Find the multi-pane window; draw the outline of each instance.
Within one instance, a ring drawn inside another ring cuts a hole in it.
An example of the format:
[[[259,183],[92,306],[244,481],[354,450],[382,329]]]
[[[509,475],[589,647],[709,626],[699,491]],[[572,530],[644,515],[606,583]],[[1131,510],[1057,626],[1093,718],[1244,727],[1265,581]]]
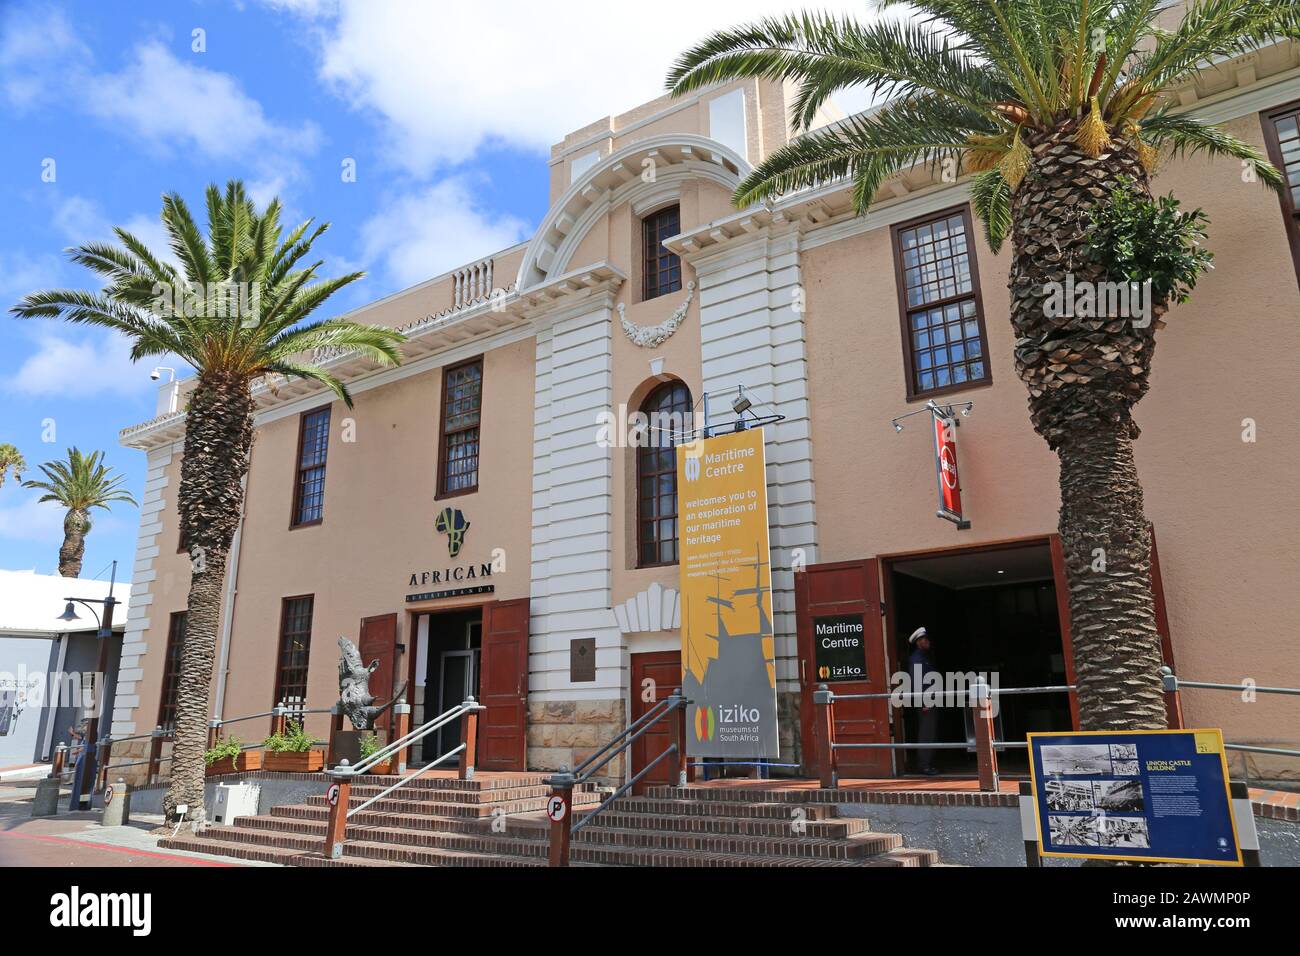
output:
[[[174,732],[179,680],[187,614],[183,611],[171,614],[166,649],[163,664],[162,687],[159,714],[157,723],[169,737]]]
[[[637,448],[637,563],[640,567],[678,563],[678,513],[675,446],[679,443],[691,419],[691,396],[685,385],[679,382],[670,382],[660,386],[650,394],[640,409],[647,417],[650,425],[643,444]]]
[[[1282,172],[1284,184],[1281,200],[1287,234],[1299,282],[1300,280],[1300,104],[1292,104],[1265,117],[1264,128],[1271,162]]]
[[[903,224],[893,229],[903,327],[904,351],[909,399],[989,381],[990,376],[975,257],[969,238],[971,234],[968,212],[963,208],[922,221]]]
[[[292,522],[294,526],[317,523],[322,520],[326,462],[330,422],[330,408],[326,407],[306,414],[301,418],[299,447]]]
[[[642,222],[643,237],[643,299],[650,299],[677,291],[681,288],[681,265],[680,258],[662,245],[664,240],[681,232],[679,206],[674,205],[660,210],[644,218]]]
[[[314,597],[307,595],[282,600],[279,651],[275,698],[275,703],[285,703],[290,711],[301,711],[305,705],[307,690],[307,679]]]
[[[460,494],[476,490],[478,486],[483,363],[480,359],[449,368],[444,372],[442,419],[442,451],[439,484],[439,496]]]

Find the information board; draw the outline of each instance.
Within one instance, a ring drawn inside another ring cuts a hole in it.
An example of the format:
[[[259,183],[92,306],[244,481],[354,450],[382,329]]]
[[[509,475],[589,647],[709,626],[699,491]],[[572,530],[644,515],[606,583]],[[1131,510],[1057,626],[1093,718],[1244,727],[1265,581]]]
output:
[[[1220,729],[1086,732],[1067,734],[1027,734],[1041,856],[1073,857],[1161,862],[1242,865],[1231,801],[1226,756]]]

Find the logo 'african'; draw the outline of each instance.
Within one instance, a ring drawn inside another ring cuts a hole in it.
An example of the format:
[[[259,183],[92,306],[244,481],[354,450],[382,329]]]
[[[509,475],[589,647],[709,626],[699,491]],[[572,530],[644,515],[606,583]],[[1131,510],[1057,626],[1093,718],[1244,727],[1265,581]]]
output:
[[[463,545],[465,535],[470,525],[460,510],[447,507],[436,516],[435,523],[435,531],[448,535],[448,545],[449,555],[453,558],[457,556]]]

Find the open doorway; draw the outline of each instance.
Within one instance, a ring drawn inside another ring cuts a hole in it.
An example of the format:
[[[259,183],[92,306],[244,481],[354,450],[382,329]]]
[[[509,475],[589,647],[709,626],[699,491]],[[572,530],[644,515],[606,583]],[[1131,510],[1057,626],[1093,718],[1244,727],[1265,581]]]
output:
[[[419,613],[415,618],[416,650],[412,665],[412,726],[417,727],[462,702],[469,696],[478,697],[482,638],[482,608],[477,607],[463,610]],[[412,763],[424,765],[459,745],[461,730],[459,721],[453,721],[419,741],[413,748]]]
[[[884,561],[891,648],[897,670],[905,670],[911,649],[907,640],[916,628],[924,626],[932,642],[932,664],[942,674],[995,674],[999,687],[1059,686],[1069,682],[1050,544],[1046,539],[1029,543],[926,555],[911,555]],[[1066,731],[1073,728],[1069,696],[1063,692],[1001,697],[995,726],[998,739],[1023,740],[1026,733],[1036,731]],[[935,740],[946,743],[969,739],[969,708],[949,705],[940,709]],[[944,773],[967,774],[977,771],[974,750],[954,749],[935,751],[935,767]],[[919,711],[905,707],[895,719],[906,740],[918,741]],[[1024,748],[1012,748],[999,753],[999,766],[1014,773],[1028,770]],[[908,750],[905,765],[911,773],[917,769],[918,753]]]

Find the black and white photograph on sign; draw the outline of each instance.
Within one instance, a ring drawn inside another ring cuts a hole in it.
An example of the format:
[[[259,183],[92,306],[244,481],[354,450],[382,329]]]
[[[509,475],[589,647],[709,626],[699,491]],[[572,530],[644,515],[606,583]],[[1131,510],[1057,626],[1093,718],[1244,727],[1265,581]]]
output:
[[[1135,760],[1128,760],[1118,761],[1112,761],[1112,774],[1116,776],[1138,776],[1140,771],[1139,761]]]
[[[1052,815],[1048,817],[1052,844],[1056,846],[1100,846],[1097,826],[1098,818],[1093,816],[1060,816]]]
[[[1050,780],[1045,784],[1047,804],[1050,810],[1065,811],[1074,811],[1091,810],[1094,806],[1093,790],[1091,784],[1085,781],[1072,781]]]
[[[1144,810],[1143,790],[1140,778],[1130,780],[1100,780],[1092,783],[1094,805],[1099,809],[1111,812],[1140,813]]]
[[[1148,828],[1146,819],[1141,817],[1102,816],[1097,818],[1097,834],[1099,838],[1099,845],[1105,847],[1150,849]]]
[[[1112,772],[1111,761],[1108,746],[1104,745],[1076,745],[1044,746],[1041,751],[1044,775],[1075,775],[1108,774]]]
[[[1113,761],[1132,761],[1137,759],[1137,744],[1109,744],[1110,756]]]

